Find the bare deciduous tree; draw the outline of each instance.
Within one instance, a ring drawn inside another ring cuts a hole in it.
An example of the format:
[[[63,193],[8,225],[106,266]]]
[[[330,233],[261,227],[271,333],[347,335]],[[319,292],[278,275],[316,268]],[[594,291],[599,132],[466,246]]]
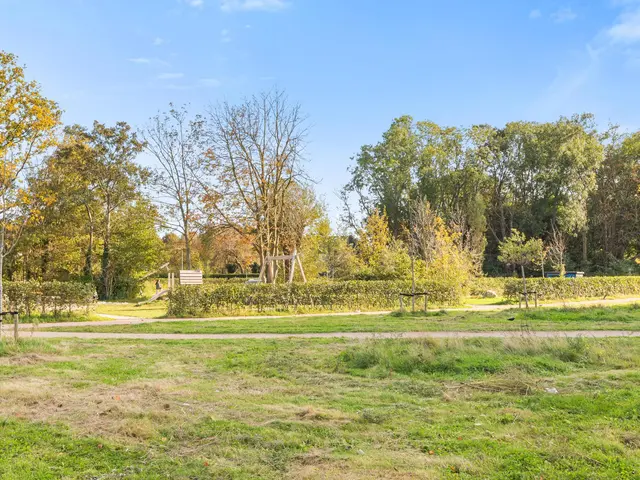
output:
[[[210,147],[208,166],[215,177],[214,185],[207,185],[207,203],[222,220],[224,226],[235,229],[238,233],[245,234],[249,226],[254,232],[254,246],[262,264],[266,257],[278,255],[282,248],[282,228],[288,191],[294,184],[303,184],[306,178],[302,165],[306,134],[305,119],[298,104],[290,104],[286,95],[278,90],[251,97],[237,106],[225,102],[209,110],[208,115]],[[267,268],[267,282],[273,282],[275,277],[273,269]]]
[[[554,226],[552,230],[552,234],[547,247],[547,255],[554,269],[556,269],[560,272],[560,276],[563,277],[565,273],[565,255],[567,246],[566,243],[566,235]]]
[[[159,114],[152,118],[141,135],[146,143],[146,149],[156,158],[160,166],[154,171],[152,182],[158,195],[157,200],[164,214],[163,227],[173,230],[183,237],[186,269],[192,269],[191,243],[196,232],[195,226],[199,218],[199,206],[205,154],[204,145],[204,121],[199,115],[190,120],[186,107],[176,109],[171,105],[171,109],[166,113]]]

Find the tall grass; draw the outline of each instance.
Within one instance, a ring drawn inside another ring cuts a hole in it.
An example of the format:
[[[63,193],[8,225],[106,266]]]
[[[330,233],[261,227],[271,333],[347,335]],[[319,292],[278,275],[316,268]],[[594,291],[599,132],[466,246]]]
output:
[[[51,343],[41,339],[23,338],[19,339],[17,343],[11,338],[0,338],[0,357],[10,356],[14,356],[27,353],[52,353],[56,351],[56,348]]]
[[[346,349],[337,357],[337,370],[358,374],[368,373],[378,377],[392,373],[409,374],[427,374],[437,376],[478,376],[508,372],[515,372],[544,374],[548,372],[563,372],[588,366],[605,366],[623,368],[639,365],[640,360],[632,354],[614,347],[608,339],[567,338],[555,339],[543,339],[525,336],[502,339],[479,338],[475,339],[375,339]]]

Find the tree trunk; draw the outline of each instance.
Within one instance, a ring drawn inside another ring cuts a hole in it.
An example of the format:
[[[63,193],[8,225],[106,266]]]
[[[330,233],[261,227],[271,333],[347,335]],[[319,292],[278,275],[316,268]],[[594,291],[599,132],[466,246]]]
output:
[[[110,265],[111,261],[110,256],[111,221],[111,214],[109,211],[106,216],[105,225],[104,243],[101,266],[103,292],[102,293],[103,300],[108,300],[111,295],[111,278]]]
[[[527,290],[525,273],[524,269],[524,265],[521,265],[521,270],[523,282],[523,296],[524,294],[526,308],[528,308],[529,307]]]
[[[191,256],[191,243],[188,232],[185,235],[185,253],[186,267],[187,271],[192,269]]]
[[[415,260],[413,254],[411,256],[411,264],[412,286],[412,311],[414,314],[415,310],[415,293],[416,288],[415,281]]]
[[[3,289],[4,258],[5,234],[5,228],[4,223],[0,227],[0,312],[3,311],[4,306]]]
[[[89,223],[89,240],[85,255],[85,264],[83,269],[83,273],[86,278],[93,278],[93,252],[94,234],[94,230],[93,217],[89,208],[85,205],[88,217]]]
[[[587,231],[585,228],[582,233],[582,256],[583,268],[587,266],[586,265],[588,261],[588,252],[587,235]]]
[[[274,261],[269,261],[266,266],[266,282],[270,284],[276,283],[275,282]]]

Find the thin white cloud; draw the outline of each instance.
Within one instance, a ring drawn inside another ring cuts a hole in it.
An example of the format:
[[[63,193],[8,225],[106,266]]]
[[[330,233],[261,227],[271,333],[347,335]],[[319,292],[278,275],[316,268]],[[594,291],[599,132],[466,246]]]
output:
[[[586,105],[592,104],[600,98],[599,93],[606,91],[599,82],[603,82],[601,75],[605,65],[625,67],[629,69],[640,68],[640,21],[640,0],[617,0],[613,5],[622,9],[612,24],[604,27],[585,45],[584,50],[572,53],[571,64],[559,66],[557,75],[546,91],[536,102],[537,111],[565,111],[578,108],[584,109]],[[628,70],[628,75],[634,75]]]
[[[213,88],[221,86],[221,82],[218,79],[214,78],[203,78],[199,80],[199,85],[203,86],[204,87],[208,87]]]
[[[577,14],[569,7],[565,7],[558,10],[552,13],[551,16],[552,20],[557,23],[564,23],[572,21],[577,18]]]
[[[203,78],[195,82],[179,84],[177,83],[165,83],[161,84],[161,88],[172,90],[179,90],[181,91],[192,90],[200,88],[215,88],[220,86],[223,84],[218,79],[212,78]]]
[[[185,3],[190,6],[195,8],[199,8],[203,7],[204,3],[204,0],[184,0],[184,4]]]
[[[163,73],[157,76],[157,78],[161,80],[177,79],[185,77],[183,73]]]
[[[529,18],[532,19],[537,19],[541,17],[542,15],[541,11],[538,9],[533,9],[529,14]]]
[[[616,21],[616,23],[606,32],[613,43],[632,44],[640,41],[640,7],[635,11],[624,12]]]
[[[225,12],[244,11],[277,11],[285,9],[289,4],[284,0],[220,0],[220,9]]]
[[[224,43],[230,43],[232,40],[230,35],[230,31],[227,29],[223,29],[221,32],[221,42]]]
[[[164,67],[168,67],[170,66],[169,62],[155,58],[138,57],[136,58],[129,58],[128,61],[132,63],[144,65],[160,66]]]
[[[155,37],[153,40],[152,44],[155,46],[159,46],[164,44],[165,42],[163,38],[159,37]]]

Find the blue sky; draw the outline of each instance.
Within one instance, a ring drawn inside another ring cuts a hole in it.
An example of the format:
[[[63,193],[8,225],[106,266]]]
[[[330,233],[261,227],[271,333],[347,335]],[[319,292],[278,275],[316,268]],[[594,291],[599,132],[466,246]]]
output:
[[[203,110],[209,104],[225,99],[233,101],[275,86],[286,90],[291,99],[301,103],[311,125],[308,168],[335,217],[339,211],[335,193],[348,179],[347,166],[361,145],[376,142],[395,117],[406,114],[444,124],[466,126],[476,123],[502,124],[514,120],[548,120],[582,111],[594,112],[602,126],[614,121],[629,129],[640,129],[640,0],[483,0],[35,0],[0,0],[0,48],[16,54],[28,68],[27,75],[39,81],[47,95],[62,105],[65,123],[89,124],[95,119],[109,123],[124,120],[137,127],[170,103],[190,103],[193,111]]]

